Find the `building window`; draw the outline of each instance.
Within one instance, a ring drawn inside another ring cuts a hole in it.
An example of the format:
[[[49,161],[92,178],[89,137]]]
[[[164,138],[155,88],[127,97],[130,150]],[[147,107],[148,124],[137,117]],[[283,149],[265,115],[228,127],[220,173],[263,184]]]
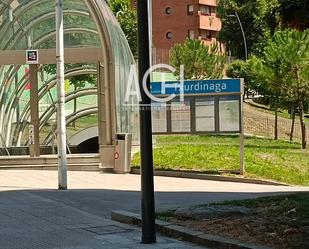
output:
[[[212,36],[211,31],[207,30],[206,33],[206,38],[207,40],[211,40],[212,38]]]
[[[211,10],[210,6],[204,5],[205,6],[201,6],[200,9],[202,15],[209,15],[207,16],[211,15]]]
[[[192,39],[196,38],[194,36],[194,30],[188,30],[188,38]]]
[[[167,40],[168,39],[172,39],[173,35],[172,32],[167,32],[166,35]]]
[[[167,7],[165,10],[165,12],[168,16],[169,15],[173,12],[172,11],[171,7]]]
[[[192,5],[187,5],[187,14],[189,15],[193,15],[194,11],[194,6]]]
[[[207,30],[200,30],[200,35],[203,40],[211,40],[212,38],[212,36],[211,31]]]

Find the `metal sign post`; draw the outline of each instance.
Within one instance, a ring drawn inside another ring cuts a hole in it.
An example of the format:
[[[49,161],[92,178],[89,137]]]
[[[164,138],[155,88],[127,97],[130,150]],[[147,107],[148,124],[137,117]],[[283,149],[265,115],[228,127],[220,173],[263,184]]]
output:
[[[151,109],[148,107],[152,104],[150,99],[143,90],[142,82],[146,71],[150,68],[149,39],[148,7],[148,0],[137,0],[138,26],[138,34],[139,74],[140,89],[142,100],[140,104],[141,105],[140,116],[140,142],[141,164],[141,190],[142,198],[141,202],[142,220],[142,243],[147,244],[156,243],[155,222],[154,186],[153,171],[153,159],[152,134]],[[150,89],[150,80],[148,77],[147,84],[148,89]],[[143,106],[149,106],[147,107],[143,108]]]
[[[59,190],[67,190],[67,166],[66,143],[66,131],[65,108],[65,95],[64,72],[64,45],[63,22],[63,0],[56,0],[56,50],[57,72],[57,92],[58,96],[57,117],[58,144],[58,186]]]
[[[245,169],[244,146],[245,137],[244,132],[244,110],[243,105],[244,87],[244,79],[241,79],[241,91],[240,108],[240,146],[240,174],[243,175],[245,174]]]

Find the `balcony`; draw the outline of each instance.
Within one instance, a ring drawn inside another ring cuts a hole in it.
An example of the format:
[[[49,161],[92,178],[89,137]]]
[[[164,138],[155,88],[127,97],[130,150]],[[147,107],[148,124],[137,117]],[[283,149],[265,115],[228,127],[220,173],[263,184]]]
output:
[[[220,18],[216,17],[214,14],[210,15],[206,15],[202,14],[199,10],[198,14],[199,18],[198,17],[199,24],[199,28],[202,29],[216,31],[220,31],[222,26],[222,24]]]
[[[198,3],[204,5],[213,6],[217,6],[217,0],[199,0]]]

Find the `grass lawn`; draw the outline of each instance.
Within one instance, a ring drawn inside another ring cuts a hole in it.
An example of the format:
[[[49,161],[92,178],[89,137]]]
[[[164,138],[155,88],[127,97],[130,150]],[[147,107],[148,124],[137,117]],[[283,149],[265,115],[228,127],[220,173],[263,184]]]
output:
[[[193,136],[187,135],[185,136],[155,136],[154,163],[156,169],[173,170],[181,170],[198,171],[218,173],[223,170],[239,170],[239,138],[236,136]],[[276,141],[268,139],[254,138],[246,138],[245,145],[245,155],[246,177],[254,178],[267,179],[298,185],[309,185],[309,150],[301,150],[300,144],[283,141]],[[132,163],[135,167],[139,167],[139,154],[137,153],[133,158]]]
[[[264,245],[279,249],[304,248],[308,248],[309,240],[309,192],[270,197],[266,197],[246,200],[228,201],[218,203],[199,205],[199,208],[204,207],[220,208],[240,206],[248,208],[253,211],[248,214],[243,214],[223,216],[205,217],[202,219],[196,219],[192,217],[182,216],[176,215],[175,210],[170,210],[166,212],[157,214],[157,218],[163,220],[176,224],[188,227],[198,231],[238,239],[242,241],[256,243],[260,245]]]

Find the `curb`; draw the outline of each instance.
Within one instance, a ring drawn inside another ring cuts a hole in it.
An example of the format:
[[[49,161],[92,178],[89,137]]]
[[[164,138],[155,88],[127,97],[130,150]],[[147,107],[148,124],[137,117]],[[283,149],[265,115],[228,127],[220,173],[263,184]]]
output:
[[[269,247],[254,245],[255,244],[241,242],[234,239],[225,238],[220,236],[213,235],[207,234],[184,227],[159,220],[155,219],[156,226],[156,230],[164,235],[185,241],[218,249],[270,249]],[[119,222],[134,225],[141,226],[141,216],[137,214],[126,211],[120,210],[111,212],[111,219]]]
[[[253,179],[243,178],[237,177],[233,177],[216,175],[212,175],[200,173],[196,173],[183,171],[170,171],[158,170],[154,170],[154,175],[157,176],[171,177],[184,178],[192,179],[205,180],[219,181],[230,182],[242,183],[257,184],[261,185],[282,186],[290,186],[290,185],[282,183],[272,181]],[[140,169],[131,169],[131,174],[140,174]]]

